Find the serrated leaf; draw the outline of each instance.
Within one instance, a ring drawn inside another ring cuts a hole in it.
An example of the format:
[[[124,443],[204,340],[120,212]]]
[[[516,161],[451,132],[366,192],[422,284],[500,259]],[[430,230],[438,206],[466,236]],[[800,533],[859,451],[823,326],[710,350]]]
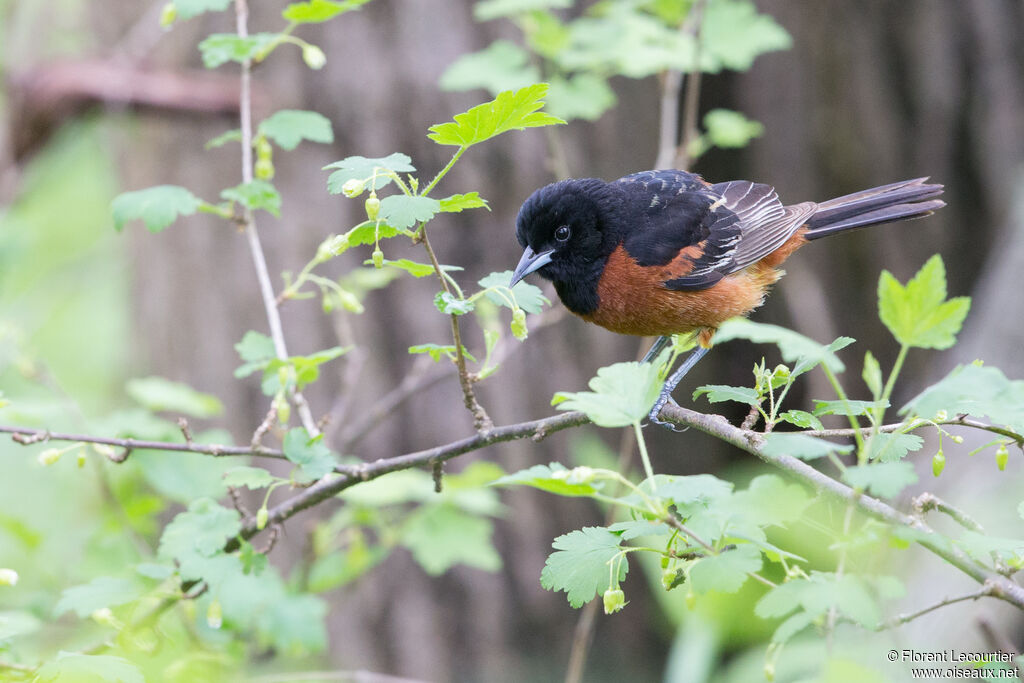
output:
[[[372,221],[367,221],[354,227],[345,234],[347,240],[350,247],[365,244],[373,244],[379,239],[388,239],[396,236],[400,234],[406,234],[406,231],[400,231],[396,228],[384,223],[379,223]]]
[[[771,433],[766,436],[762,449],[765,454],[771,457],[790,456],[805,460],[810,460],[826,456],[830,453],[846,454],[853,450],[853,446],[833,443],[824,439],[797,433]]]
[[[594,73],[579,73],[567,78],[555,76],[550,79],[550,88],[547,98],[546,108],[554,115],[567,120],[579,119],[595,121],[616,104],[617,98],[605,78]]]
[[[197,391],[185,384],[168,380],[160,377],[150,377],[129,380],[126,384],[126,392],[141,405],[154,412],[172,412],[199,418],[210,418],[220,415],[223,411],[223,405],[219,399],[212,395]]]
[[[202,202],[188,190],[180,186],[162,185],[142,190],[124,193],[114,199],[111,206],[115,229],[120,231],[129,220],[139,219],[143,221],[147,230],[154,233],[160,232],[180,216],[186,216],[194,214]]]
[[[736,387],[724,385],[704,385],[695,390],[692,397],[694,401],[701,395],[707,395],[707,400],[711,403],[730,401],[744,403],[750,405],[756,405],[759,401],[759,395],[754,389],[747,387]]]
[[[429,575],[436,576],[442,574],[457,563],[488,571],[496,571],[501,568],[501,559],[494,548],[491,539],[493,524],[488,519],[466,513],[452,504],[439,504],[420,507],[407,519],[401,534],[400,543],[412,552],[414,558]]]
[[[1024,540],[1011,538],[989,536],[982,533],[968,530],[964,532],[955,544],[977,561],[988,564],[993,561],[993,555],[1005,560],[1024,555]]]
[[[868,415],[880,409],[889,407],[888,401],[843,400],[815,400],[815,407],[813,411],[814,416],[829,415],[852,416]]]
[[[265,488],[274,483],[277,479],[269,472],[263,468],[247,466],[237,466],[226,471],[224,475],[224,482],[226,486],[237,488],[244,487],[254,490]]]
[[[93,683],[100,681],[111,683],[146,683],[141,670],[129,660],[114,655],[90,655],[61,651],[56,658],[48,661],[39,668],[33,681],[40,683]]]
[[[235,348],[241,358],[245,363],[234,371],[234,376],[239,379],[265,368],[270,361],[275,357],[275,348],[273,340],[269,336],[251,330],[246,332],[241,341],[235,344]]]
[[[343,13],[359,9],[371,0],[306,0],[308,1],[289,4],[282,13],[284,19],[298,24],[319,23],[327,21]]]
[[[403,270],[416,278],[420,278],[434,274],[435,272],[433,265],[416,262],[404,258],[397,260],[384,259],[383,265],[397,268]],[[462,267],[452,266],[441,266],[443,270],[450,271],[462,270]],[[368,261],[363,263],[366,265],[373,262]]]
[[[217,11],[222,11],[228,8],[232,0],[175,0],[174,4],[178,20],[186,20],[206,12]]]
[[[904,461],[884,462],[848,467],[843,474],[843,480],[851,486],[882,498],[891,498],[897,496],[905,487],[917,482],[918,478],[911,462]]]
[[[309,570],[308,587],[309,592],[319,593],[343,586],[359,578],[389,556],[389,549],[378,546],[370,546],[363,543],[349,546],[343,551],[335,551],[316,559]]]
[[[439,311],[446,314],[463,315],[473,311],[475,306],[473,302],[467,299],[461,299],[448,292],[441,291],[437,293],[434,298],[434,303]]]
[[[262,209],[267,211],[276,217],[280,217],[281,199],[280,195],[272,184],[264,180],[256,179],[222,191],[220,197],[226,200],[238,202],[249,209],[256,210]]]
[[[497,40],[483,50],[463,55],[446,69],[439,80],[441,90],[460,91],[482,88],[487,90],[493,95],[505,90],[514,90],[537,82],[540,78],[540,70],[530,63],[529,52],[508,40]]]
[[[710,71],[716,71],[722,68],[745,71],[750,69],[756,57],[769,52],[788,49],[793,43],[789,35],[770,15],[759,13],[754,3],[749,0],[717,0],[707,6],[702,21],[701,35],[702,67]],[[703,52],[709,53],[704,57]]]
[[[509,290],[508,285],[512,277],[512,271],[493,272],[477,282],[483,289],[499,288],[506,296],[510,294],[518,307],[529,313],[539,314],[545,306],[551,303],[543,294],[541,289],[522,280]],[[505,297],[493,292],[488,292],[485,296],[492,302],[500,306],[509,307],[509,302]]]
[[[946,281],[944,264],[938,254],[930,258],[905,287],[889,271],[883,271],[878,283],[879,317],[901,344],[922,348],[945,349],[952,346],[970,307],[970,297],[959,297],[946,301]]]
[[[557,495],[572,497],[590,496],[602,490],[604,484],[599,481],[592,481],[584,483],[570,482],[569,477],[569,470],[557,462],[547,465],[538,465],[503,476],[490,484],[496,486],[524,485],[529,486]]]
[[[455,194],[440,200],[440,211],[445,212],[462,212],[463,210],[475,208],[485,208],[489,210],[488,202],[480,197],[478,192],[470,192],[462,194]]]
[[[165,580],[174,574],[175,568],[169,564],[162,564],[149,562],[146,562],[135,565],[135,571],[142,576],[159,581]]]
[[[658,396],[661,389],[660,371],[657,363],[625,362],[600,368],[589,383],[592,392],[558,392],[555,397],[558,410],[578,410],[584,412],[595,424],[605,427],[618,427],[627,426],[646,417]]]
[[[572,0],[482,0],[473,7],[474,18],[478,21],[487,21],[502,17],[507,17],[543,9],[564,9],[572,6]]]
[[[268,33],[259,33],[244,37],[239,36],[233,33],[218,33],[209,36],[199,44],[204,64],[208,69],[216,68],[229,61],[241,63],[252,58],[278,38],[278,34]]]
[[[755,476],[746,490],[734,492],[727,505],[730,509],[762,526],[779,525],[798,520],[813,500],[799,484],[785,482],[781,477],[773,474]]]
[[[513,91],[504,91],[491,101],[474,107],[464,113],[455,115],[454,121],[432,126],[428,137],[438,144],[465,147],[484,141],[507,131],[565,123],[563,119],[538,111],[544,104],[542,99],[548,90],[548,84],[539,83]]]
[[[287,150],[294,150],[303,139],[318,143],[329,144],[335,141],[330,120],[317,112],[301,110],[281,110],[261,122],[258,128],[258,132],[271,139],[281,148]]]
[[[158,554],[161,558],[177,560],[182,563],[196,556],[203,557],[211,557],[219,552],[230,538],[238,534],[241,528],[239,515],[237,511],[225,508],[209,498],[200,498],[190,504],[187,511],[179,513],[165,528],[161,537]]]
[[[968,414],[978,417],[987,416],[995,423],[1011,427],[1019,434],[1024,432],[1024,380],[1009,380],[998,368],[970,365],[957,367],[944,378],[924,391],[901,408],[900,414],[915,414],[930,419],[943,410],[949,415]]]
[[[289,430],[283,441],[282,449],[286,458],[290,461],[299,466],[303,474],[310,479],[316,480],[321,478],[332,471],[337,464],[335,457],[328,447],[320,440],[311,438],[305,428],[300,427]]]
[[[204,149],[208,150],[222,146],[230,142],[241,142],[242,140],[241,129],[233,129],[219,135],[205,143]]]
[[[570,605],[576,609],[609,589],[612,575],[616,575],[616,583],[624,580],[628,571],[628,562],[623,558],[612,568],[608,563],[621,552],[620,536],[603,527],[585,527],[554,539],[552,546],[557,550],[548,557],[541,575],[541,584],[546,590],[565,591]]]
[[[320,371],[320,366],[343,355],[353,348],[337,346],[304,356],[292,356],[283,360],[276,358],[269,360],[264,367],[263,373],[262,389],[266,395],[273,395],[281,389],[280,372],[282,368],[291,368],[293,372],[290,377],[289,385],[294,381],[294,386],[300,390],[319,379]]]
[[[876,399],[880,397],[883,389],[883,382],[880,364],[870,351],[866,351],[864,361],[862,373],[862,377],[868,389],[872,392],[872,396]]]
[[[719,592],[730,593],[738,591],[746,581],[750,572],[760,571],[763,562],[760,550],[755,546],[743,543],[732,550],[702,558],[692,565],[689,574],[693,590],[698,593],[705,593],[713,590]]]
[[[902,433],[888,433],[880,432],[872,437],[870,449],[868,453],[869,460],[877,460],[881,462],[893,462],[901,460],[910,452],[919,450],[925,441],[920,437],[914,434]]]
[[[327,604],[316,596],[308,594],[284,594],[266,605],[260,616],[258,625],[261,635],[260,639],[262,647],[278,650],[289,656],[296,657],[324,650],[328,641],[324,623],[327,612]]]
[[[366,189],[380,189],[392,181],[391,177],[382,172],[390,171],[396,174],[403,172],[412,172],[416,170],[411,163],[411,157],[401,153],[394,153],[385,157],[375,158],[368,158],[361,156],[351,156],[323,167],[324,170],[337,169],[329,177],[327,182],[328,190],[331,194],[340,194],[343,186],[348,180],[354,179],[367,181]],[[376,169],[377,175],[373,177]]]
[[[81,618],[86,618],[98,609],[118,606],[134,601],[143,594],[144,588],[131,579],[108,577],[97,577],[88,583],[63,590],[54,610],[54,616],[58,617],[71,610]]]
[[[808,428],[820,430],[825,428],[818,418],[809,412],[801,410],[790,410],[782,413],[777,416],[780,421],[786,422],[805,429]]]
[[[433,216],[441,210],[439,201],[432,198],[420,196],[409,196],[398,194],[382,198],[379,210],[381,219],[395,228],[400,229],[410,228],[418,222],[430,220]]]
[[[720,327],[713,340],[715,345],[737,338],[746,339],[755,343],[772,343],[777,345],[784,360],[790,363],[802,362],[801,364],[826,362],[832,371],[838,373],[843,371],[845,367],[830,347],[819,343],[803,335],[779,326],[759,323],[740,318],[734,318],[727,321]],[[845,345],[853,341],[843,336],[832,345]]]
[[[453,360],[456,358],[456,349],[454,345],[440,345],[432,343],[415,345],[408,348],[408,354],[421,354],[425,353],[429,355],[434,362],[440,362],[442,355]],[[464,356],[471,361],[476,362],[475,357],[463,346],[462,351]]]
[[[663,522],[655,520],[639,519],[615,523],[609,526],[608,530],[620,536],[623,541],[627,541],[645,537],[658,536],[667,536],[673,534],[674,530]]]

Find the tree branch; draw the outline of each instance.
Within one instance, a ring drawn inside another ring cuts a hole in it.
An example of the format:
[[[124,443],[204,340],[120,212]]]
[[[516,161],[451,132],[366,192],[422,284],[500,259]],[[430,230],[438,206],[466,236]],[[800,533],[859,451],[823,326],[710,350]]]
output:
[[[913,499],[912,503],[914,511],[923,518],[924,514],[932,510],[937,510],[947,515],[966,529],[984,534],[984,528],[966,513],[931,493],[925,492]]]
[[[983,597],[995,595],[996,588],[987,581],[981,589],[968,594],[952,598],[946,598],[937,603],[915,612],[897,616],[886,621],[879,630],[894,628],[909,622],[936,610],[956,603],[970,600],[975,601]]]

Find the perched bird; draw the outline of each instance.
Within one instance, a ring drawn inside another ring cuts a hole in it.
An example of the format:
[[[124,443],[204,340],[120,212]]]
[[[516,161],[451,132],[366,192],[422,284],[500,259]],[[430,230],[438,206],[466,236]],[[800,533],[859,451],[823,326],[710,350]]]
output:
[[[660,337],[646,359],[653,359],[675,334],[696,332],[699,345],[670,379],[651,413],[651,420],[663,424],[656,417],[678,381],[706,352],[716,328],[729,318],[746,315],[762,304],[770,286],[784,274],[779,265],[806,242],[857,228],[922,217],[945,205],[939,198],[944,186],[919,178],[877,187],[826,201],[783,205],[773,187],[744,180],[710,184],[695,174],[677,170],[657,170],[635,173],[611,182],[595,179],[569,179],[540,188],[525,201],[517,217],[516,234],[524,252],[514,272],[511,285],[534,271],[552,282],[563,304],[579,317],[621,334]]]

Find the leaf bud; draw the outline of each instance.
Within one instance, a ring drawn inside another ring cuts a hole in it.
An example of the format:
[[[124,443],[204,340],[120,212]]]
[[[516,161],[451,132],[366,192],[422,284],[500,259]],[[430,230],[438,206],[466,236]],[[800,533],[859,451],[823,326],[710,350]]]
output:
[[[604,612],[609,615],[622,610],[627,603],[625,599],[624,593],[620,588],[606,590],[603,595]]]

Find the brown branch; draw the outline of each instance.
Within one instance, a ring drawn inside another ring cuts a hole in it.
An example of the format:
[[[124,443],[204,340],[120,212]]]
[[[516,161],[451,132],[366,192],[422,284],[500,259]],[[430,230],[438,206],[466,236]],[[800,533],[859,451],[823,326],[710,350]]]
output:
[[[986,582],[981,589],[968,594],[952,598],[946,598],[934,604],[915,612],[897,616],[888,620],[881,626],[879,630],[893,628],[907,623],[931,612],[950,605],[969,600],[975,601],[983,597],[995,595],[996,588],[991,584]]]
[[[936,510],[947,515],[966,529],[984,534],[984,528],[966,513],[931,493],[925,492],[913,499],[912,503],[915,513],[923,518],[924,514],[932,510]]]
[[[126,451],[141,450],[156,450],[198,453],[219,457],[252,455],[278,459],[285,459],[283,451],[261,446],[233,446],[210,444],[153,441],[130,438],[119,438],[103,437],[84,434],[67,433],[5,425],[0,425],[0,433],[9,433],[15,442],[26,445],[49,441],[59,441],[101,444],[125,449]],[[125,459],[110,457],[118,463]]]
[[[992,584],[992,595],[1024,609],[1024,587],[979,563],[915,516],[906,514],[877,499],[855,490],[815,469],[803,461],[788,455],[770,455],[764,451],[762,437],[757,433],[740,430],[720,415],[707,415],[677,406],[666,405],[660,417],[681,426],[690,426],[733,445],[786,472],[823,493],[842,501],[853,501],[861,511],[874,518],[891,524],[914,529],[919,535],[917,542],[933,553],[979,582]]]

